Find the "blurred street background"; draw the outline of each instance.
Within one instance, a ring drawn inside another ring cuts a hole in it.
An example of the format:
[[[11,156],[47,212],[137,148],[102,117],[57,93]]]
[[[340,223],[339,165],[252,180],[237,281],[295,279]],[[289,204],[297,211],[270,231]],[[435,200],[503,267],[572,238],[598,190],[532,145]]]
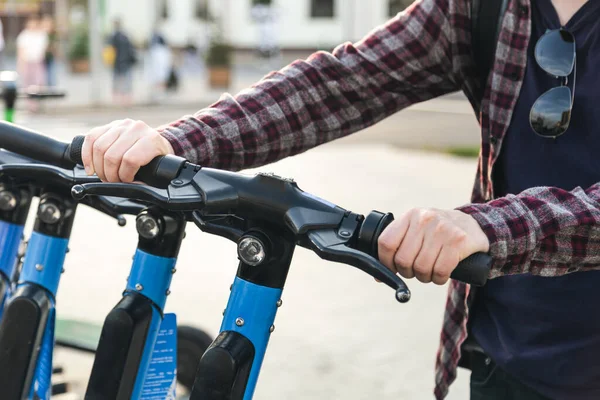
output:
[[[411,4],[409,0],[0,0],[0,20],[2,24],[1,69],[19,71],[19,87],[29,90],[52,90],[66,94],[63,98],[33,102],[19,99],[13,121],[66,141],[94,127],[121,118],[140,119],[156,127],[212,104],[224,92],[234,93],[260,80],[263,75],[318,50],[329,51],[344,41],[355,41]],[[350,400],[433,399],[433,371],[447,288],[409,281],[414,298],[403,306],[394,301],[393,292],[352,267],[324,262],[307,250],[297,249],[257,389],[255,399],[341,399]],[[462,94],[454,94],[413,106],[362,132],[260,169],[295,178],[302,189],[362,214],[374,209],[400,214],[412,207],[452,208],[468,202],[476,168],[479,134],[472,109]],[[57,300],[58,316],[100,323],[121,297],[137,238],[132,218],[124,229],[102,214],[80,207]],[[189,225],[166,309],[177,313],[180,321],[217,334],[237,264],[234,244],[203,233]],[[93,358],[59,350],[56,357],[64,365],[66,378],[83,391]],[[468,373],[461,371],[448,399],[468,399]]]

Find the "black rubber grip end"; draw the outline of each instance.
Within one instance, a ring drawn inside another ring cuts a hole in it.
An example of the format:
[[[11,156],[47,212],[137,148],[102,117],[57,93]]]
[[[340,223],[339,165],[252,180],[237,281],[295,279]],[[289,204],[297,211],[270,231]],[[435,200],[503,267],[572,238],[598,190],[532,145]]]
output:
[[[82,148],[85,138],[82,134],[74,137],[71,143],[68,148],[68,156],[72,162],[83,165],[81,154],[82,154]]]
[[[456,268],[451,274],[451,278],[457,280],[476,286],[483,286],[487,281],[491,267],[492,259],[487,253],[475,253],[460,262]]]
[[[135,179],[143,182],[151,186],[159,188],[164,188],[168,187],[169,183],[178,176],[186,161],[185,159],[172,155],[154,157],[152,161],[145,166],[141,167],[135,177]]]

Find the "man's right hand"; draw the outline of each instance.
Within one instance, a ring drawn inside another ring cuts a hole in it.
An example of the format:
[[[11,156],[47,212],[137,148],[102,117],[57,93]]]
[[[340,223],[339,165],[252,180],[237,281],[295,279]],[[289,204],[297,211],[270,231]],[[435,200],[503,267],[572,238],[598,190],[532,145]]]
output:
[[[140,121],[126,120],[118,120],[106,125],[92,129],[86,135],[82,150],[82,161],[88,176],[96,173],[101,180],[111,182],[132,182],[139,168],[147,164],[155,157],[174,153],[171,144],[155,129]]]

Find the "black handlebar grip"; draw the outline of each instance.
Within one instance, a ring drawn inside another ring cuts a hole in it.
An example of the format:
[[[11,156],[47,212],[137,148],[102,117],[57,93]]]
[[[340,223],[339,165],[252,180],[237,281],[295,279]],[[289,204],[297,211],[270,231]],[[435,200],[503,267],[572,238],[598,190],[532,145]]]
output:
[[[85,138],[86,137],[82,135],[78,135],[73,138],[71,144],[69,144],[68,151],[69,158],[74,162],[81,165],[83,164],[82,159],[82,148]]]
[[[166,188],[173,179],[177,178],[186,161],[185,159],[172,155],[155,157],[150,163],[140,168],[135,177],[135,179],[143,182],[151,186],[159,188]]]
[[[487,281],[492,262],[492,258],[487,253],[475,253],[460,262],[451,274],[451,278],[457,280],[476,286],[483,286]],[[359,250],[370,254],[378,259],[378,239],[383,230],[395,219],[391,213],[385,214],[373,210],[365,219],[361,228],[358,241]],[[368,226],[373,226],[378,228],[370,228]],[[372,237],[371,241],[366,237]]]
[[[64,168],[73,168],[75,164],[69,157],[68,148],[68,144],[54,139],[39,133],[8,122],[0,121],[0,147],[12,152],[16,153],[43,163],[47,163],[53,165]]]
[[[166,188],[172,180],[176,178],[186,162],[186,159],[171,155],[155,157],[151,162],[146,165],[141,167],[135,176],[135,180],[143,182],[151,186],[162,188]],[[82,164],[81,153],[85,137],[83,136],[76,136],[72,141],[68,149],[68,153],[71,160],[76,163]]]
[[[476,286],[483,286],[487,281],[491,267],[492,259],[488,254],[482,252],[473,254],[462,261],[458,265],[451,274],[451,278],[457,280]]]

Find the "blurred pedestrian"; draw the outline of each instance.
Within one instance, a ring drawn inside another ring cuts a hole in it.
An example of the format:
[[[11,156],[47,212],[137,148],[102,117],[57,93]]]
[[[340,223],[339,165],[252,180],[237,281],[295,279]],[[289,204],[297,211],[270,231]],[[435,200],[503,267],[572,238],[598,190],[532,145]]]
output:
[[[29,18],[23,31],[18,35],[16,43],[17,45],[17,70],[20,77],[21,85],[25,88],[29,88],[33,86],[44,86],[45,76],[44,60],[48,44],[48,36],[41,26],[40,19],[34,15]],[[28,101],[28,107],[30,111],[37,111],[37,102],[33,101]]]
[[[43,18],[41,23],[43,31],[46,33],[48,39],[48,43],[45,54],[44,62],[46,77],[45,84],[48,86],[56,86],[56,60],[58,45],[58,38],[54,22],[52,17],[47,15]]]
[[[3,27],[1,19],[0,20],[0,69],[2,69],[3,65],[3,52],[5,45],[5,43],[3,33]]]
[[[167,44],[163,36],[159,33],[155,32],[150,40],[149,53],[149,76],[151,92],[150,95],[150,99],[152,103],[158,102],[166,90],[169,76],[173,68],[173,63],[171,50]]]
[[[116,103],[121,105],[128,106],[132,104],[132,94],[133,84],[132,69],[137,61],[136,51],[127,34],[123,31],[121,21],[117,18],[114,22],[114,32],[109,42],[113,47],[115,51],[115,59],[113,67],[113,97]]]

